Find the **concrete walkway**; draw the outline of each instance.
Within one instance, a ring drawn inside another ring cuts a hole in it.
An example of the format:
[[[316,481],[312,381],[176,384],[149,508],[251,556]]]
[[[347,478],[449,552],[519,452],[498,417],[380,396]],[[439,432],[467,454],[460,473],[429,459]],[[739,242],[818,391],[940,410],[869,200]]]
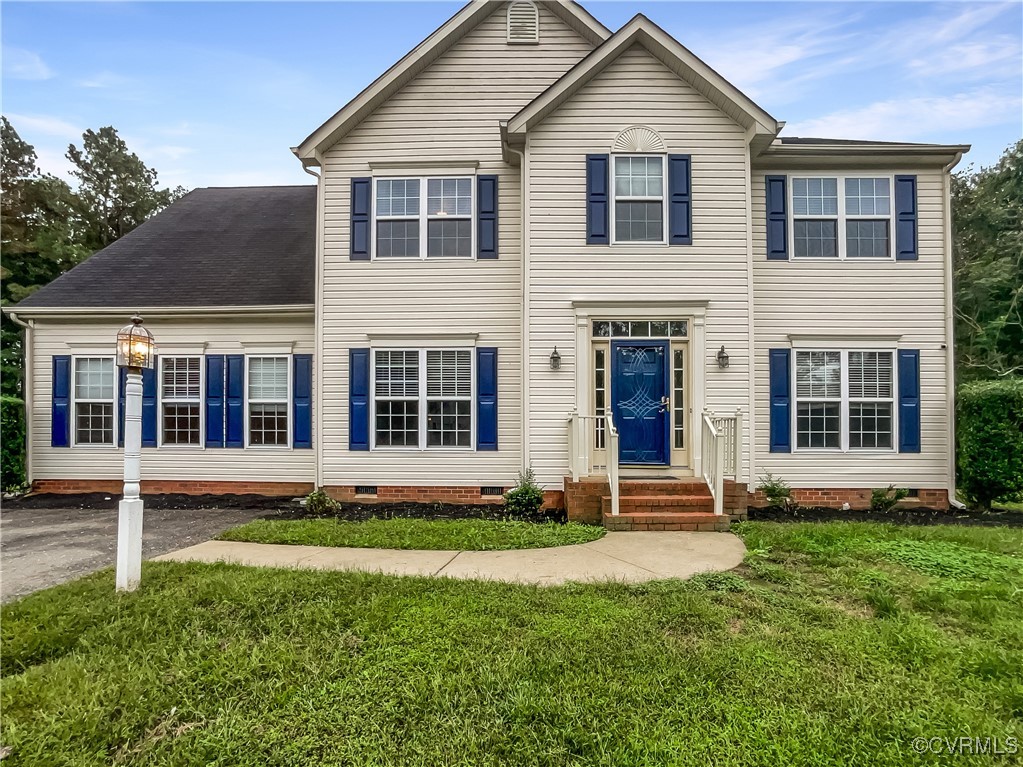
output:
[[[746,546],[733,534],[708,532],[609,532],[603,539],[583,544],[548,548],[499,551],[447,551],[320,547],[217,541],[210,541],[156,557],[156,561],[199,562],[226,562],[254,566],[328,570],[353,570],[397,575],[438,576],[546,585],[613,580],[633,583],[670,578],[686,578],[700,572],[729,570],[742,563]]]

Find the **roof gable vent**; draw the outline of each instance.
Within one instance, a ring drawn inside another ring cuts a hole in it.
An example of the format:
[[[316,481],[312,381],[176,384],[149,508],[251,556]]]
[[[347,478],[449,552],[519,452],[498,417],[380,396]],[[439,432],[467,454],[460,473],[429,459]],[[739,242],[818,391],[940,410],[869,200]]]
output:
[[[537,5],[533,2],[525,0],[517,0],[510,3],[507,10],[507,43],[512,44],[535,44],[539,42],[539,15]]]

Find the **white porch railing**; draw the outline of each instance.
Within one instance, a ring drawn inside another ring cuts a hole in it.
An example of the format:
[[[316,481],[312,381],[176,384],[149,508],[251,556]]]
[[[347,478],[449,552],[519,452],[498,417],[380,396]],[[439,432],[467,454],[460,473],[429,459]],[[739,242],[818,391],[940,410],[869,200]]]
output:
[[[742,414],[738,409],[734,415],[725,416],[705,411],[703,415],[701,451],[702,473],[714,500],[714,513],[722,516],[724,507],[723,483],[726,476],[738,481],[742,463]]]
[[[599,415],[583,415],[573,412],[568,418],[568,434],[570,466],[573,481],[578,481],[581,476],[588,476],[602,471],[607,474],[610,490],[612,516],[618,516],[620,511],[619,496],[619,436],[610,413]],[[597,442],[599,432],[603,441],[599,451],[605,455],[604,464],[597,464],[594,457],[598,449]],[[599,430],[601,424],[603,429]]]
[[[572,412],[568,420],[569,463],[573,481],[578,481],[580,477],[603,473],[607,475],[610,489],[612,515],[618,516],[620,507],[619,474],[619,435],[610,413],[601,415],[584,415]],[[732,415],[720,415],[705,411],[702,419],[701,464],[703,477],[713,497],[715,514],[722,515],[724,508],[724,478],[730,478],[739,482],[742,464],[742,413],[738,410]],[[604,463],[597,463],[597,453],[602,455]]]

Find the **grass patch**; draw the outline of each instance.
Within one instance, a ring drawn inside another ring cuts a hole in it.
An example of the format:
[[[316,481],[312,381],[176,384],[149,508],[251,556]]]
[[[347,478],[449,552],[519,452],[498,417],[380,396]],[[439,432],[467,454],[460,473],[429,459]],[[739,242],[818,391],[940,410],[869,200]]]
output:
[[[372,519],[362,522],[348,522],[329,518],[297,520],[258,520],[224,532],[219,536],[220,540],[335,547],[441,550],[497,550],[541,548],[584,543],[601,538],[605,533],[603,528],[589,525],[548,523],[540,524],[516,521],[391,519]]]
[[[142,589],[117,596],[109,571],[27,597],[2,609],[4,744],[14,749],[3,765],[583,765],[926,765],[962,761],[914,753],[913,737],[1023,737],[1023,577],[1015,566],[995,580],[986,576],[989,563],[1018,563],[1023,555],[1023,531],[986,528],[901,528],[878,524],[739,524],[751,555],[737,572],[631,586],[616,584],[543,587],[352,573],[268,570],[225,565],[145,563]]]

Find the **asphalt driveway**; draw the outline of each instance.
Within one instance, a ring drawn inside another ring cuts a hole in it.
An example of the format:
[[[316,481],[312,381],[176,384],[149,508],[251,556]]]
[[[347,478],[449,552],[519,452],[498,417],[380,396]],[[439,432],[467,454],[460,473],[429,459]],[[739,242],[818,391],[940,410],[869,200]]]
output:
[[[0,601],[7,602],[35,591],[64,582],[115,564],[117,518],[117,509],[59,509],[14,508],[0,512]],[[147,509],[144,520],[143,557],[148,558],[209,540],[224,530],[266,515],[266,509]]]

